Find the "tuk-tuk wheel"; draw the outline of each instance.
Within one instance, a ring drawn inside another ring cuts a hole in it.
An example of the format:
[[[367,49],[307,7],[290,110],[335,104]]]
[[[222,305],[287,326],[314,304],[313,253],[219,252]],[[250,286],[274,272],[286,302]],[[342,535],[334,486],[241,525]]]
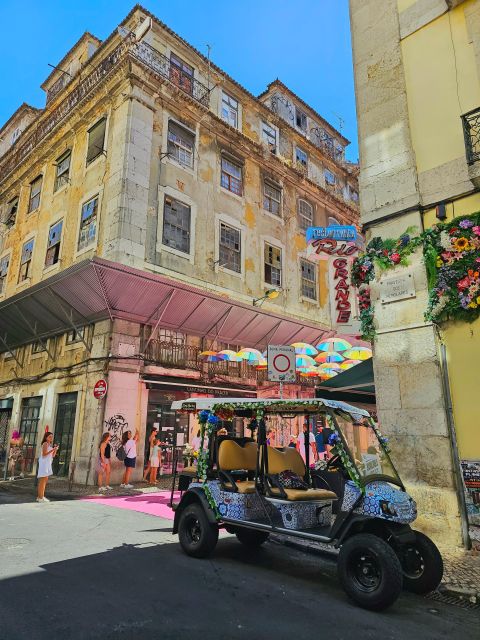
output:
[[[203,558],[209,556],[213,551],[217,543],[219,534],[218,527],[209,521],[202,505],[197,503],[187,506],[181,514],[179,519],[178,532],[180,544],[185,553],[190,556],[198,558]]]
[[[436,589],[440,583],[443,576],[443,561],[440,552],[434,543],[426,536],[422,532],[414,531],[415,535],[415,542],[403,545],[396,550],[403,570],[403,583],[406,590],[419,594],[427,593]]]
[[[363,533],[354,535],[341,546],[338,559],[338,576],[344,590],[361,607],[372,610],[382,610],[391,605],[400,595],[402,588],[402,569],[399,561],[393,549],[380,538],[372,534]]]
[[[243,528],[237,528],[234,532],[238,540],[243,544],[248,547],[259,547],[268,539],[269,535],[269,531],[264,531],[254,530]]]

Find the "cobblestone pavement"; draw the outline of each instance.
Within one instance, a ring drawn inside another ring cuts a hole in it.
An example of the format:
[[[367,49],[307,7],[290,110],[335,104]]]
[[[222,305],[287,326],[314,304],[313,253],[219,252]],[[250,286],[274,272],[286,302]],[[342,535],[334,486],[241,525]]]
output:
[[[473,603],[480,603],[480,553],[472,551],[441,549],[444,565],[444,576],[439,589],[442,593],[450,594]],[[35,501],[35,493],[34,482],[32,478],[27,478],[10,482],[0,482],[0,504],[20,501],[31,502]],[[99,495],[96,487],[80,485],[74,485],[69,489],[68,480],[61,478],[50,478],[47,489],[47,495],[54,500],[65,500],[94,495]],[[172,482],[171,476],[160,477],[156,486],[150,486],[144,482],[136,483],[133,490],[125,490],[115,486],[107,495],[112,496],[155,492],[161,490],[170,490]],[[293,538],[288,538],[286,543],[307,552],[323,552],[333,554],[338,552],[327,545],[315,544]],[[284,536],[276,538],[277,542],[285,542]]]

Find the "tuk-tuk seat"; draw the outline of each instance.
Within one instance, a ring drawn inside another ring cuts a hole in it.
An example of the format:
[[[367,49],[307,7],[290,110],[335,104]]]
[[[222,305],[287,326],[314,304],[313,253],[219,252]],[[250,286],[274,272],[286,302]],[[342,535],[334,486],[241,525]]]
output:
[[[247,442],[242,446],[233,440],[225,440],[220,443],[218,454],[218,465],[219,475],[223,483],[225,489],[244,494],[255,493],[255,482],[252,480],[239,480],[234,478],[230,472],[235,471],[253,472],[256,470],[257,458],[257,444],[253,442]]]

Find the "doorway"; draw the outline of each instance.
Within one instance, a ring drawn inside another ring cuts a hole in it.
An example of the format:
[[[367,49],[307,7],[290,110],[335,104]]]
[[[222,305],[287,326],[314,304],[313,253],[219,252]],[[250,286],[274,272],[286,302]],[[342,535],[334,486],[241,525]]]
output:
[[[9,446],[9,426],[12,413],[12,409],[6,409],[0,408],[0,479],[6,478],[6,472],[5,467],[7,463],[7,457]]]
[[[42,404],[42,395],[37,397],[25,398],[22,401],[21,409],[20,434],[24,441],[25,463],[25,472],[30,473],[34,470],[34,466],[36,458],[37,440],[39,417]]]
[[[74,433],[77,401],[77,392],[69,393],[59,394],[57,408],[54,436],[55,443],[59,445],[58,453],[53,459],[52,467],[54,475],[59,476],[67,477],[69,472],[69,466],[71,457]]]

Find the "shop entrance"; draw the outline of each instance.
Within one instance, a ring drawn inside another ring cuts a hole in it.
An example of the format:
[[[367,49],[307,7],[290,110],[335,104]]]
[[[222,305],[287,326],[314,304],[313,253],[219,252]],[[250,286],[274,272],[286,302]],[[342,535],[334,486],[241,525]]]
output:
[[[21,409],[20,434],[24,441],[25,467],[25,472],[29,473],[33,472],[36,458],[37,438],[38,431],[39,417],[42,404],[42,395],[37,397],[25,398],[22,401]]]
[[[149,393],[147,420],[145,439],[145,464],[148,460],[149,454],[149,446],[148,439],[154,426],[159,429],[159,437],[162,443],[162,466],[164,474],[171,474],[175,449],[182,448],[188,441],[188,429],[189,421],[188,414],[181,414],[171,410],[171,404],[176,398],[181,399],[188,395],[183,392],[151,389]]]
[[[11,409],[4,409],[0,408],[0,479],[3,479],[7,475],[6,471],[7,459],[9,444],[8,437],[9,439],[9,428],[12,411]]]
[[[68,476],[73,441],[75,422],[77,399],[77,392],[60,394],[59,393],[54,435],[54,442],[59,445],[59,449],[52,462],[53,473],[58,476]]]

